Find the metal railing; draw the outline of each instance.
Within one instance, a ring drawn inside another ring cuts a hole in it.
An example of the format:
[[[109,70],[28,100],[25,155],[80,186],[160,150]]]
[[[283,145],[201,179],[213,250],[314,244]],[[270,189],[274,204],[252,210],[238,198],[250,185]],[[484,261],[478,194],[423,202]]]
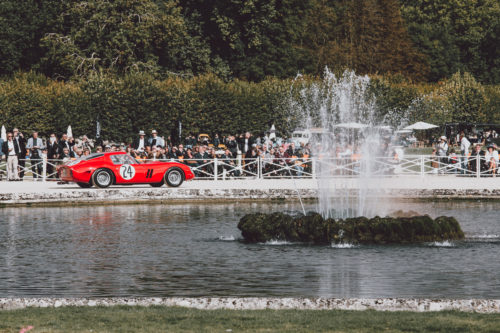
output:
[[[358,177],[429,176],[453,175],[472,177],[488,177],[495,176],[500,171],[497,164],[495,174],[483,156],[459,157],[442,157],[426,155],[415,155],[402,158],[378,157],[363,159],[349,157],[345,158],[285,158],[263,157],[250,159],[242,158],[184,159],[164,159],[142,160],[141,163],[148,163],[158,161],[176,161],[190,166],[197,179],[212,180],[243,179],[313,178]],[[57,167],[63,164],[64,160],[51,160],[44,158],[35,160],[26,159],[20,161],[18,169],[19,173],[23,172],[25,180],[57,180]],[[6,161],[1,160],[0,165],[0,180],[7,180]]]

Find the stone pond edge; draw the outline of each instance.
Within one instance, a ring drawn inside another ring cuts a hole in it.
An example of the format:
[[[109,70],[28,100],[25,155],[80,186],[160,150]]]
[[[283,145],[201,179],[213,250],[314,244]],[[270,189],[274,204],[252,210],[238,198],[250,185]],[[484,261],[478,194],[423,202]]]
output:
[[[297,200],[297,190],[288,189],[172,189],[151,190],[146,189],[108,189],[104,190],[78,190],[48,191],[37,193],[31,192],[9,193],[0,193],[0,206],[11,204],[17,205],[67,203],[111,203],[140,201],[159,202],[171,201],[173,202],[186,201],[215,200],[219,201],[232,200]],[[417,199],[491,199],[495,200],[500,199],[500,189],[464,190],[389,190],[370,191],[372,196],[383,197]],[[316,199],[318,194],[316,190],[302,188],[299,192],[303,199]],[[348,191],[347,195],[355,195],[354,191]]]
[[[361,311],[365,310],[390,311],[430,312],[439,311],[452,311],[486,313],[500,313],[500,300],[484,299],[418,299],[384,298],[369,299],[361,298],[271,298],[249,297],[245,298],[233,297],[202,297],[198,298],[182,297],[170,297],[166,298],[0,298],[0,310],[10,310],[23,309],[31,307],[46,308],[55,308],[69,306],[89,307],[98,306],[116,306],[120,305],[133,306],[153,306],[180,307],[207,310],[263,310],[267,309],[276,310],[352,310]]]

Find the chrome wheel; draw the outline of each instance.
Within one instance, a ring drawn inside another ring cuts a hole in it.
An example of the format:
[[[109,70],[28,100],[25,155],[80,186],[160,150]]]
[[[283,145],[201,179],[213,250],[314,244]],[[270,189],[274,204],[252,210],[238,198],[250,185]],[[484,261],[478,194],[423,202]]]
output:
[[[106,172],[102,172],[98,174],[97,179],[98,182],[103,185],[108,184],[109,184],[111,179],[108,173]]]
[[[181,185],[184,179],[184,175],[182,171],[178,168],[173,168],[169,170],[168,170],[166,175],[165,180],[168,185],[172,187],[177,187]]]
[[[102,170],[97,170],[93,175],[92,179],[95,186],[102,188],[105,188],[111,185],[113,181],[112,175],[109,170],[104,169],[100,169]]]

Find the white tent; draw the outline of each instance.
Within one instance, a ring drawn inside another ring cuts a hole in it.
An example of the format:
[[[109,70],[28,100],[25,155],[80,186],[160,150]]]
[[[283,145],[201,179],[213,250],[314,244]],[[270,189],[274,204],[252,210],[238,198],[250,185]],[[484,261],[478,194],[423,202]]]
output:
[[[271,127],[270,132],[269,139],[272,140],[272,139],[276,139],[276,131],[274,123]]]
[[[354,122],[349,122],[347,123],[340,123],[333,126],[333,127],[338,128],[343,128],[358,129],[362,129],[368,127],[368,125]]]
[[[439,127],[439,126],[431,124],[424,122],[418,122],[411,125],[404,127],[405,130],[425,130]]]
[[[68,138],[71,137],[73,137],[72,128],[71,130],[71,125],[69,125],[67,130],[67,134]]]
[[[5,126],[3,125],[2,124],[1,133],[1,138],[3,141],[7,141],[6,130]]]

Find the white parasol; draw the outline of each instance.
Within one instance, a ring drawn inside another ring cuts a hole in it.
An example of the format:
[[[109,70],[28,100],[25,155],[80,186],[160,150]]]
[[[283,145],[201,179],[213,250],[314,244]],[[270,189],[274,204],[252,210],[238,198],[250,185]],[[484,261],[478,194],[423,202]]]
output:
[[[409,130],[425,130],[439,127],[439,126],[431,124],[424,122],[418,122],[411,125],[405,127],[402,129]]]
[[[349,122],[347,123],[340,123],[333,126],[333,127],[338,128],[343,128],[358,129],[362,129],[368,127],[368,125],[354,122]]]
[[[71,125],[69,125],[67,130],[67,134],[68,138],[71,137],[73,137],[72,128],[71,130]]]
[[[272,139],[276,139],[276,131],[275,126],[276,125],[272,124],[270,131],[269,139],[272,140]]]
[[[402,130],[398,130],[394,133],[403,134],[412,133],[412,130],[404,129],[400,129]]]
[[[2,124],[1,133],[1,138],[3,141],[7,141],[6,130],[5,126],[3,125]]]

